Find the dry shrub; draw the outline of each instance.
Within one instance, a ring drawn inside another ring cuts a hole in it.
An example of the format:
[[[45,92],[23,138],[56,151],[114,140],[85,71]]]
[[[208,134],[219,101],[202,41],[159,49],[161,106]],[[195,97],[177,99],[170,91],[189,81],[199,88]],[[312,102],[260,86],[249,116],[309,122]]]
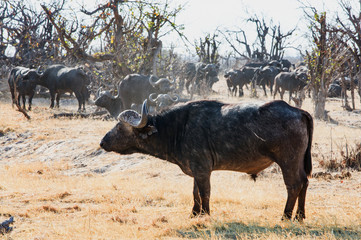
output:
[[[341,155],[343,158],[343,164],[344,164],[346,168],[350,168],[359,171],[361,171],[361,143],[356,143],[354,147],[350,149],[350,153],[346,144],[346,153],[342,152],[341,151]]]
[[[346,142],[346,144],[344,148],[345,150],[342,149],[340,152],[341,158],[339,159],[331,159],[327,161],[325,160],[320,161],[320,165],[330,171],[341,171],[347,169],[352,169],[357,171],[361,171],[361,143],[356,143],[355,146],[350,148]]]

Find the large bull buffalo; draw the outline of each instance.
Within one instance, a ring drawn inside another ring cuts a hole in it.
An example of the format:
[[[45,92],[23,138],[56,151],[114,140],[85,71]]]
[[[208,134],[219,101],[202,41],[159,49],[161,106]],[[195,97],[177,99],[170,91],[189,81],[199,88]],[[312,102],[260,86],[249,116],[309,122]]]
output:
[[[59,107],[60,95],[66,92],[74,93],[78,101],[78,111],[81,111],[81,107],[83,106],[83,110],[85,110],[85,102],[89,96],[89,92],[86,86],[90,84],[89,78],[84,71],[80,68],[67,67],[63,65],[50,65],[45,71],[40,78],[36,83],[49,89],[50,94],[51,98],[51,103],[50,108],[54,108],[55,93],[56,95],[56,106]]]
[[[210,197],[210,180],[211,172],[215,170],[230,170],[248,173],[255,179],[258,173],[274,163],[278,164],[281,168],[288,196],[283,216],[284,219],[290,219],[297,199],[299,203],[295,218],[302,220],[305,216],[305,201],[308,184],[308,177],[312,171],[311,150],[313,127],[313,121],[311,115],[305,111],[293,107],[282,101],[275,101],[261,105],[227,104],[216,101],[196,101],[176,106],[158,114],[148,116],[146,102],[143,103],[141,114],[131,110],[124,111],[119,116],[119,121],[115,127],[106,134],[100,142],[100,146],[107,151],[112,151],[122,154],[130,154],[138,152],[151,155],[178,165],[184,173],[194,178],[193,194],[194,198],[193,215],[210,213],[209,203]]]
[[[28,101],[29,106],[28,109],[31,110],[32,100],[33,97],[35,92],[36,84],[35,82],[40,78],[41,74],[38,70],[26,68],[25,67],[17,66],[12,69],[9,75],[8,82],[12,98],[13,105],[16,101],[16,96],[18,93],[18,97],[17,102],[20,106],[20,98],[22,98],[23,105],[23,109],[25,109],[26,97],[26,95],[29,96]]]

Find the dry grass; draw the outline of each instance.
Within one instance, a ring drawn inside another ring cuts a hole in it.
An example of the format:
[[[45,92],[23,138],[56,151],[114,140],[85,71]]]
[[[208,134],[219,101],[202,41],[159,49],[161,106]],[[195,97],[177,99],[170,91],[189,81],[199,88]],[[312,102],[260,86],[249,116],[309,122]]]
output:
[[[9,101],[0,103],[0,134],[7,138],[0,138],[0,221],[5,220],[10,215],[15,217],[15,229],[10,233],[2,236],[6,239],[152,239],[312,239],[361,239],[361,173],[351,172],[351,178],[330,180],[318,179],[311,179],[306,204],[307,217],[304,224],[293,222],[284,222],[280,220],[286,199],[286,191],[281,174],[270,170],[253,182],[245,174],[232,172],[214,172],[212,178],[211,217],[190,218],[192,203],[192,179],[184,175],[177,166],[151,157],[138,154],[127,156],[101,152],[97,143],[107,131],[114,126],[114,122],[88,119],[54,119],[50,116],[60,110],[48,110],[48,102],[34,103],[34,109],[30,114],[32,118],[29,122],[19,113],[11,108]],[[344,125],[335,125],[324,122],[316,121],[313,147],[314,171],[324,171],[319,163],[328,159],[338,157],[343,142],[352,143],[360,139],[361,129]],[[239,98],[227,99],[225,88],[219,88],[220,95],[210,96],[221,100],[236,102]],[[338,102],[333,101],[329,104],[333,112],[339,111]],[[312,112],[312,104],[308,98],[303,108]],[[354,118],[340,114],[337,120]],[[12,148],[5,152],[6,145]],[[72,104],[71,109],[75,110],[76,106]]]

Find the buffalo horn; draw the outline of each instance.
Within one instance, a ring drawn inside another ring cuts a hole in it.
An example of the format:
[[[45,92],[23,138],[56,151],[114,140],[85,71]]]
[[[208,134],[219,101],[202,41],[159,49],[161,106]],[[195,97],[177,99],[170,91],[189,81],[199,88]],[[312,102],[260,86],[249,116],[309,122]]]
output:
[[[170,97],[173,102],[178,102],[180,98],[179,95],[175,94],[172,96],[174,97],[170,96]]]
[[[157,77],[153,75],[150,75],[149,79],[149,83],[154,87],[158,84],[159,84],[159,79],[157,82]],[[152,80],[155,79],[154,81]]]
[[[151,93],[148,98],[149,98],[149,100],[153,103],[155,103],[157,101],[158,97],[156,93]]]
[[[97,91],[96,92],[96,98],[98,98],[101,91],[102,91],[102,87],[99,87]]]
[[[167,81],[171,84],[174,84],[175,83],[175,79],[172,80],[174,81],[170,81],[168,78],[162,78],[158,80],[154,80],[152,79],[157,79],[157,77],[153,75],[151,75],[149,79],[149,83],[154,87],[158,85],[163,81]]]
[[[116,94],[115,98],[120,98],[120,84],[118,84],[117,87],[117,96]]]

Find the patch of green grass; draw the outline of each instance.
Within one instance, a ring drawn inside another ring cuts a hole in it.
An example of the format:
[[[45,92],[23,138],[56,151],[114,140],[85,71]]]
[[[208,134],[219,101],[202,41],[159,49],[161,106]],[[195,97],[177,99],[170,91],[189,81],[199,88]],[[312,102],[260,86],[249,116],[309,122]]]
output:
[[[271,238],[275,239],[298,238],[304,239],[305,238],[329,238],[329,237],[337,239],[361,239],[361,229],[350,229],[346,227],[316,227],[305,225],[295,224],[285,227],[281,227],[280,225],[270,226],[263,226],[256,224],[258,223],[247,224],[236,222],[231,222],[229,223],[215,223],[208,227],[202,224],[200,225],[192,225],[190,229],[177,230],[178,236],[188,239],[199,239],[197,238],[206,239],[266,239]]]

